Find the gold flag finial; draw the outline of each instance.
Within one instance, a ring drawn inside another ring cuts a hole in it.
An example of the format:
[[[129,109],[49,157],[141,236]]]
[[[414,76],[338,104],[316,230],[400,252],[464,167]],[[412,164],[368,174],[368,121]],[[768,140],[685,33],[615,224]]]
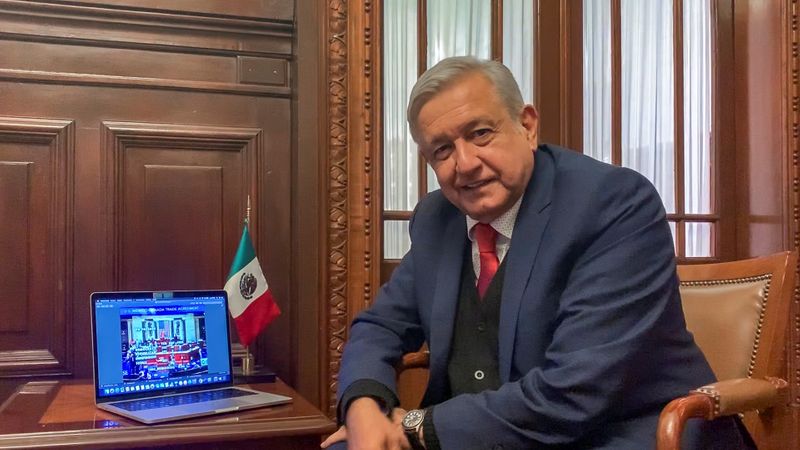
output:
[[[245,219],[247,224],[249,224],[250,220],[251,209],[250,196],[249,194],[247,197],[246,219],[245,217]]]

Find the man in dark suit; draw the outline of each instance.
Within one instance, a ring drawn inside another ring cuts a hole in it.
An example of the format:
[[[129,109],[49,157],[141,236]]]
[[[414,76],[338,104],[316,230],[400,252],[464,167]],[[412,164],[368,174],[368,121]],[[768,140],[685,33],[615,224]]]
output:
[[[421,76],[412,92],[407,113],[412,135],[442,187],[419,202],[410,225],[411,248],[371,306],[354,320],[339,375],[339,418],[345,425],[322,445],[347,440],[349,448],[575,448],[644,449],[654,447],[658,413],[669,400],[714,380],[713,373],[685,327],[676,277],[672,238],[660,198],[650,182],[632,170],[607,165],[571,151],[537,143],[537,110],[524,103],[511,73],[500,63],[464,57],[446,59]],[[397,409],[394,367],[404,353],[418,349],[426,341],[431,353],[430,380],[421,409],[407,412]],[[741,448],[745,441],[733,419],[726,419],[689,430],[688,448]]]

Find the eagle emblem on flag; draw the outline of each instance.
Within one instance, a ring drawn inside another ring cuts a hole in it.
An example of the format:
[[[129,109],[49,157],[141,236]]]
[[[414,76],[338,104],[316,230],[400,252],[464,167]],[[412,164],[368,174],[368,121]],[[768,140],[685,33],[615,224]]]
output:
[[[239,286],[240,293],[244,299],[249,300],[253,297],[253,295],[257,288],[258,284],[257,278],[251,273],[246,272],[242,274],[240,279]]]

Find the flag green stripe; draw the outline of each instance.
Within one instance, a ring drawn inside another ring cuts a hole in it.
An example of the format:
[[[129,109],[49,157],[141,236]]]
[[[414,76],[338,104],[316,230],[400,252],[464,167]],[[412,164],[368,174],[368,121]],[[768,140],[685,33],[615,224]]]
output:
[[[241,240],[229,274],[227,278],[228,280],[238,272],[256,257],[254,248],[250,238],[247,223],[244,227]]]

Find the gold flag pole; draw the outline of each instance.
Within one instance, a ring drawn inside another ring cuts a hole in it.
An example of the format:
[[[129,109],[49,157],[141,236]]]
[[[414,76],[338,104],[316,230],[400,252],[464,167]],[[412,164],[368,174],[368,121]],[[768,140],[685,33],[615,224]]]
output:
[[[245,355],[242,361],[242,372],[245,376],[254,374],[254,358],[250,351],[249,345],[244,347],[245,349]],[[246,211],[245,224],[248,228],[248,234],[249,232],[249,225],[250,221],[251,209],[250,194],[247,197],[247,204]]]
[[[248,194],[247,199],[246,216],[245,220],[248,225],[249,225],[251,210],[250,194],[249,196]]]

